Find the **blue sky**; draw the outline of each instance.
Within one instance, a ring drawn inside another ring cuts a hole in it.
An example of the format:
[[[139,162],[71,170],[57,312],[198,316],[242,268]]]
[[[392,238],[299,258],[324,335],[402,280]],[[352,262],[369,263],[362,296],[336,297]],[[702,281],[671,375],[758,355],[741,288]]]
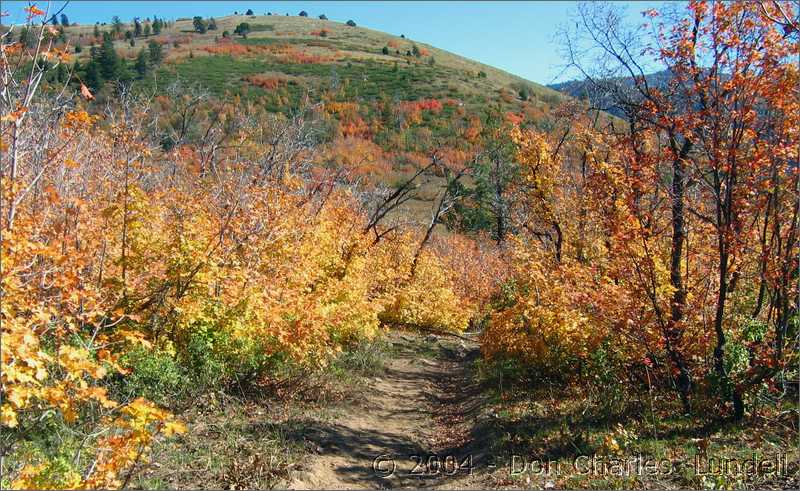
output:
[[[126,22],[134,17],[158,17],[168,19],[198,15],[218,17],[252,9],[257,14],[268,12],[296,15],[300,10],[306,10],[312,17],[324,13],[332,20],[343,21],[353,19],[358,25],[414,39],[505,70],[539,83],[545,84],[569,78],[568,74],[559,78],[562,62],[556,37],[559,27],[569,23],[576,6],[568,1],[518,2],[441,1],[437,2],[383,1],[377,2],[355,1],[346,2],[318,1],[277,2],[244,0],[230,1],[78,1],[72,0],[64,11],[71,22],[85,23],[108,22],[116,14]],[[2,9],[10,14],[2,19],[8,24],[23,22],[25,17],[22,9],[28,2],[3,1]],[[639,12],[660,5],[657,1],[626,2],[630,21],[639,22],[642,18]],[[49,3],[51,13],[64,5],[64,0]],[[37,1],[38,7],[44,9],[47,1]]]

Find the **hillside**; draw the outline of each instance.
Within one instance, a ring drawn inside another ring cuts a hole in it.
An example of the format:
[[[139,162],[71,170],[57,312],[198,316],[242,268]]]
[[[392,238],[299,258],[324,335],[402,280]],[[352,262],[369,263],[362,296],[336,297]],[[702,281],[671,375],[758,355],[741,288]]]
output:
[[[313,93],[330,86],[336,80],[350,85],[348,93],[357,99],[367,101],[384,94],[398,100],[412,100],[424,98],[455,98],[471,107],[499,101],[507,110],[524,110],[542,116],[563,98],[557,91],[503,71],[414,40],[357,26],[353,27],[339,22],[299,16],[254,16],[233,15],[214,19],[218,28],[201,34],[195,30],[191,19],[177,20],[159,34],[137,38],[133,47],[126,39],[115,40],[115,49],[131,61],[151,39],[161,43],[166,53],[163,74],[198,82],[216,94],[246,94],[253,97],[275,93],[293,100],[306,91]],[[99,45],[101,40],[93,37],[94,26],[73,26],[65,29],[71,43],[86,46]],[[257,77],[275,77],[286,83],[274,91],[258,85]],[[251,29],[245,38],[234,33],[236,26],[244,22],[248,23]],[[84,61],[89,58],[89,50],[85,49],[76,58]],[[123,31],[134,29],[130,24],[124,24]],[[415,45],[419,51],[416,57],[412,52]],[[101,32],[112,26],[101,26]],[[227,31],[231,37],[222,36]]]
[[[71,26],[64,29],[69,44],[78,47],[76,75],[98,95],[98,107],[113,97],[111,88],[89,72],[92,58],[98,59],[96,71],[102,72],[104,33],[111,33],[114,49],[129,65],[117,74],[148,93],[165,94],[174,82],[180,80],[182,87],[195,87],[222,101],[240,99],[265,111],[288,114],[323,101],[327,120],[318,138],[336,147],[366,146],[373,157],[368,173],[370,181],[395,186],[413,174],[411,162],[425,162],[433,149],[454,148],[467,155],[465,132],[480,132],[486,125],[487,117],[518,121],[548,132],[554,125],[550,115],[567,98],[551,89],[503,71],[411,39],[338,22],[307,17],[267,15],[254,16],[234,15],[213,19],[216,27],[200,34],[190,18],[168,22],[158,35],[129,36],[134,25]],[[412,221],[428,222],[432,204],[443,185],[442,177],[426,171],[414,196],[400,207]],[[163,60],[149,64],[147,73],[135,74],[136,58],[156,42],[161,48]],[[246,35],[237,34],[237,27],[244,22],[250,27]],[[145,34],[152,23],[144,21]]]

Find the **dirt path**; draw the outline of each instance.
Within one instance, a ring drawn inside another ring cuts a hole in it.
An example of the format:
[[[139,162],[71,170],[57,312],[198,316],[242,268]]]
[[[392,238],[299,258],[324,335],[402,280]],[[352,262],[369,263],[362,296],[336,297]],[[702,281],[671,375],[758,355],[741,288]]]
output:
[[[457,482],[469,473],[457,470],[458,465],[465,469],[470,463],[448,460],[442,468],[436,464],[447,455],[453,455],[452,449],[463,448],[469,431],[461,418],[464,392],[467,382],[467,364],[476,351],[474,343],[454,338],[414,335],[405,333],[393,337],[394,355],[386,363],[385,374],[366,381],[370,385],[362,392],[364,398],[333,421],[307,430],[305,438],[318,453],[290,484],[291,489],[341,489],[439,486]]]

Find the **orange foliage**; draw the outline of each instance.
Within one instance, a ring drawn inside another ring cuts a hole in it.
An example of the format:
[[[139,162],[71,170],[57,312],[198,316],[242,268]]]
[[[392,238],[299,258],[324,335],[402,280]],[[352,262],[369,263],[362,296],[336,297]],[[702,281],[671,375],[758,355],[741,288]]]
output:
[[[505,121],[513,125],[518,125],[523,122],[525,118],[525,114],[512,112],[509,111],[505,113],[504,117]]]
[[[343,137],[335,139],[323,155],[324,161],[329,164],[333,164],[344,169],[350,178],[366,178],[368,182],[374,184],[382,181],[391,170],[391,165],[380,146],[367,139],[352,135],[343,134]]]
[[[432,244],[432,248],[445,265],[453,283],[455,292],[458,296],[477,308],[478,313],[485,314],[489,313],[489,300],[498,289],[500,285],[510,277],[511,270],[502,250],[495,244],[491,242],[485,237],[470,238],[459,234],[449,234],[436,237]]]
[[[252,52],[251,47],[230,41],[222,41],[221,41],[213,45],[205,46],[203,49],[209,53],[221,55],[242,56]]]
[[[244,77],[244,80],[255,86],[270,90],[274,90],[286,84],[286,80],[281,77],[265,75],[266,74],[257,74]]]
[[[422,111],[428,111],[437,114],[443,109],[442,103],[436,99],[421,99],[423,100],[409,101],[401,101],[396,109],[403,118],[405,126],[410,126],[422,123]]]
[[[797,282],[785,274],[798,268],[796,189],[800,180],[796,162],[800,100],[795,96],[800,74],[793,62],[799,42],[784,35],[787,27],[767,16],[757,3],[692,1],[675,24],[654,24],[656,35],[643,50],[625,56],[653,56],[658,64],[669,67],[671,78],[659,89],[634,79],[634,90],[643,93],[636,132],[610,131],[590,121],[588,116],[574,113],[561,122],[573,139],[562,146],[557,136],[514,127],[509,135],[520,170],[512,185],[513,219],[519,233],[512,241],[514,271],[503,307],[496,312],[483,335],[483,352],[491,358],[515,357],[551,376],[581,381],[596,363],[622,379],[622,372],[646,374],[648,382],[675,389],[685,409],[711,395],[720,412],[742,418],[751,393],[764,389],[781,368],[797,363],[797,348],[786,343],[784,325],[797,314],[787,305],[769,298],[797,298]],[[618,26],[600,24],[598,43],[622,43],[615,35],[603,36]],[[703,385],[713,378],[715,387]]]

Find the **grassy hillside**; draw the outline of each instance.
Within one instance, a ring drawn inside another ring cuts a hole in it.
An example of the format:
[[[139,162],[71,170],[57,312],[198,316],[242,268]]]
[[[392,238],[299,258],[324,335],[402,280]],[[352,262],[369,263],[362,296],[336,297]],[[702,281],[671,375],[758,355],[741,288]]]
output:
[[[348,94],[357,99],[368,100],[384,95],[397,100],[411,100],[423,98],[455,98],[473,107],[499,101],[507,110],[526,110],[544,115],[563,98],[558,92],[503,71],[414,40],[357,26],[353,27],[338,22],[305,17],[233,15],[215,19],[218,28],[201,34],[194,30],[191,19],[178,20],[158,35],[137,38],[133,48],[126,39],[116,40],[115,46],[121,55],[131,59],[152,39],[162,43],[167,54],[163,73],[198,82],[217,94],[240,93],[263,95],[269,91],[249,81],[247,77],[284,75],[288,87],[281,93],[296,96],[303,92],[330,86],[332,79],[348,84]],[[72,43],[87,46],[98,43],[92,35],[95,26],[74,26],[66,29]],[[236,25],[247,22],[252,30],[245,38],[234,33]],[[78,58],[86,59],[90,50],[84,49]],[[411,54],[415,44],[421,55]],[[530,94],[525,101],[520,95],[521,91]],[[222,38],[225,31],[230,32],[230,39]],[[110,30],[112,26],[101,26],[101,31]],[[132,29],[131,25],[124,25],[123,31]]]

